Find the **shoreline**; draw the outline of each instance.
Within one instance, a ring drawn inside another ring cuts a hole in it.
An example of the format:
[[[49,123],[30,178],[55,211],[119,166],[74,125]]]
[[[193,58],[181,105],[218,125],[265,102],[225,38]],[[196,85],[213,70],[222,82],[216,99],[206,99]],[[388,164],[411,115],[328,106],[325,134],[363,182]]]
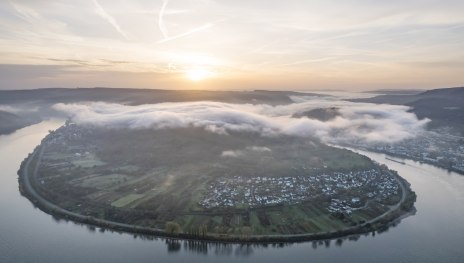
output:
[[[47,200],[38,193],[31,184],[30,177],[35,175],[38,166],[33,167],[34,172],[30,173],[29,169],[32,162],[43,150],[40,144],[23,161],[18,172],[18,176],[19,187],[21,194],[31,201],[37,207],[44,212],[58,218],[60,218],[115,231],[141,235],[173,239],[188,240],[211,242],[236,243],[291,243],[312,241],[341,238],[368,233],[379,230],[384,230],[391,226],[395,225],[404,218],[414,213],[415,193],[408,187],[404,185],[410,186],[407,182],[397,174],[394,175],[402,187],[403,191],[402,199],[394,208],[375,218],[363,224],[350,228],[328,232],[316,233],[308,233],[288,235],[232,235],[207,233],[200,236],[184,233],[172,234],[158,228],[153,228],[116,222],[84,215],[69,211]],[[414,197],[411,203],[410,197]]]
[[[425,160],[406,155],[392,153],[387,151],[381,150],[377,150],[373,148],[369,148],[364,146],[360,146],[349,144],[340,145],[336,145],[330,144],[331,146],[345,148],[353,151],[354,150],[358,150],[370,152],[375,153],[384,154],[386,159],[395,162],[402,164],[407,164],[405,163],[400,162],[406,160],[408,160],[422,164],[426,164],[435,167],[446,170],[449,172],[454,172],[460,175],[464,175],[464,171],[453,167],[449,167],[445,165],[443,165],[437,162],[434,162]],[[389,159],[388,157],[395,158],[400,158],[402,161],[397,160]]]
[[[445,165],[443,165],[437,162],[434,162],[408,156],[400,154],[396,154],[389,152],[385,151],[366,148],[362,149],[367,151],[384,154],[391,157],[396,158],[400,158],[403,160],[409,160],[423,164],[426,164],[439,168],[462,175],[464,175],[464,171],[457,169],[453,167],[449,167]],[[396,160],[388,159],[386,156],[386,159],[392,161],[400,163],[402,163]]]

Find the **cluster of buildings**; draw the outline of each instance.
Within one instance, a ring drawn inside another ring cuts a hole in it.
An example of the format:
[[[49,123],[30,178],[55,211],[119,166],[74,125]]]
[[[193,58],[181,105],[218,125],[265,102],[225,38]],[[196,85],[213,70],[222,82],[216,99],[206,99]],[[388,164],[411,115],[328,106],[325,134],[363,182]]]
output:
[[[431,132],[426,132],[412,139],[408,139],[398,143],[385,145],[365,146],[366,149],[385,153],[391,155],[414,160],[438,166],[464,174],[464,138],[445,133]]]
[[[291,177],[252,177],[236,176],[228,178],[219,178],[209,185],[208,191],[198,203],[204,208],[231,207],[256,207],[283,204],[293,204],[298,203],[318,197],[330,197],[332,200],[337,198],[341,200],[348,199],[357,205],[368,199],[374,199],[383,200],[391,196],[399,193],[399,185],[396,179],[389,174],[377,169],[362,171],[354,171],[345,173],[337,172],[331,174],[311,175],[303,175]],[[332,209],[334,213],[338,211],[338,207],[334,206]]]
[[[334,213],[351,214],[355,209],[359,209],[359,205],[361,204],[361,199],[358,197],[354,197],[349,200],[349,198],[343,199],[332,198],[330,205],[328,207],[328,211],[332,213]]]
[[[85,133],[85,129],[82,128],[82,127],[68,121],[67,121],[64,126],[62,126],[56,130],[54,131],[49,131],[50,134],[45,138],[47,143],[50,144],[57,144],[66,145],[66,142],[82,138],[83,134]]]
[[[50,146],[54,145],[60,147],[66,147],[66,149],[71,146],[77,157],[85,154],[88,154],[87,150],[96,147],[90,142],[86,145],[81,145],[83,141],[86,141],[81,138],[88,138],[87,134],[91,133],[91,129],[83,127],[69,121],[55,131],[50,131],[50,133],[44,140],[45,145],[49,145]],[[78,144],[69,145],[75,141],[80,142]]]

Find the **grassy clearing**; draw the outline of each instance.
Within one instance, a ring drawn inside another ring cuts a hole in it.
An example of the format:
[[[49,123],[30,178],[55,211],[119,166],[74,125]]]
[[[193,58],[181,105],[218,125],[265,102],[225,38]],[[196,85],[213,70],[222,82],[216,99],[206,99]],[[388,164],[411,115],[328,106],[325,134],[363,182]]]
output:
[[[130,165],[126,165],[118,167],[119,170],[124,172],[131,173],[136,172],[140,169],[139,168],[138,166]]]
[[[137,200],[143,197],[145,195],[143,194],[129,194],[111,203],[112,206],[119,207],[124,207]]]
[[[84,158],[86,159],[81,159],[73,160],[72,163],[75,166],[85,168],[91,168],[91,167],[104,165],[105,163],[95,159],[89,158]]]
[[[76,155],[69,153],[63,153],[49,152],[45,152],[42,158],[45,160],[63,160],[76,157],[74,156]]]
[[[98,189],[107,189],[113,186],[121,185],[122,184],[126,182],[129,178],[130,177],[126,175],[118,174],[100,175],[96,174],[96,175],[87,176],[87,177],[81,179],[79,184],[84,187],[94,187]]]

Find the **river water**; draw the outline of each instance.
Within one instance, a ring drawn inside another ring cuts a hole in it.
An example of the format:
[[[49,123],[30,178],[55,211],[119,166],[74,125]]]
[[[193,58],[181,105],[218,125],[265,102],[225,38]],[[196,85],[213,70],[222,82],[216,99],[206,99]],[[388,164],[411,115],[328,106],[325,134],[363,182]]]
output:
[[[70,222],[60,221],[34,207],[27,199],[21,196],[18,190],[17,171],[21,162],[33,149],[47,133],[49,129],[56,129],[61,123],[57,121],[48,121],[19,130],[13,134],[0,137],[0,262],[100,262],[219,262],[351,262],[464,262],[464,176],[425,164],[421,164],[411,161],[401,164],[387,160],[384,155],[366,152],[361,153],[398,171],[401,176],[411,183],[411,188],[417,193],[416,214],[405,219],[395,227],[391,227],[387,232],[365,235],[348,239],[269,246],[217,244],[182,242],[169,242],[163,239],[150,240],[123,233],[107,232]]]

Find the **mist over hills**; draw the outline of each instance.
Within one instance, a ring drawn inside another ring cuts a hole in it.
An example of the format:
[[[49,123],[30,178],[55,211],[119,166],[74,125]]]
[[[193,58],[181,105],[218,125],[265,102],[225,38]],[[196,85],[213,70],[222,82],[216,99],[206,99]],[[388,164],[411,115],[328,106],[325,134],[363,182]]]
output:
[[[2,133],[11,132],[12,127],[20,128],[39,120],[38,116],[51,116],[69,118],[69,112],[58,110],[53,106],[59,103],[64,104],[89,103],[95,102],[129,106],[148,105],[155,105],[159,103],[174,103],[171,109],[188,109],[184,103],[203,101],[226,103],[215,105],[206,105],[205,111],[210,111],[218,107],[230,108],[230,105],[266,105],[252,109],[235,106],[231,110],[247,116],[250,110],[257,111],[261,114],[265,111],[265,118],[286,115],[302,119],[297,125],[309,125],[312,134],[317,129],[325,131],[334,129],[339,130],[351,126],[347,124],[340,125],[340,119],[352,124],[354,115],[349,116],[345,109],[345,117],[341,116],[340,107],[352,107],[358,103],[362,107],[356,110],[361,113],[371,108],[366,114],[372,119],[381,119],[386,117],[391,109],[387,107],[361,105],[364,103],[402,105],[409,107],[399,110],[414,113],[420,119],[429,119],[433,121],[427,126],[433,129],[445,127],[451,127],[458,132],[464,132],[464,110],[461,105],[464,100],[464,88],[453,88],[432,90],[412,95],[382,95],[371,98],[349,100],[350,105],[341,101],[331,101],[327,95],[287,91],[269,91],[265,90],[245,91],[208,91],[186,90],[176,91],[168,90],[98,88],[79,88],[75,89],[51,88],[49,89],[0,91],[0,105],[18,109],[17,113],[5,109],[4,119],[1,123]],[[371,130],[375,127],[380,129],[378,125],[371,125],[372,120],[362,119],[356,112],[356,121],[361,121],[359,132],[363,133],[363,129]],[[87,110],[94,111],[94,105]],[[114,109],[118,114],[122,114],[120,110]],[[311,99],[313,103],[308,102],[307,98]],[[104,108],[115,108],[105,106]]]
[[[451,127],[456,132],[464,134],[464,87],[457,87],[453,88],[449,88],[429,90],[415,95],[382,95],[371,98],[355,99],[349,101],[356,102],[363,102],[381,104],[403,105],[411,107],[410,111],[416,114],[421,119],[427,118],[431,120],[428,126],[429,128],[434,129],[445,127]]]
[[[114,103],[128,105],[154,104],[164,102],[214,101],[228,103],[242,104],[246,103],[251,104],[257,104],[280,105],[293,103],[293,100],[288,96],[321,96],[317,94],[286,91],[268,91],[264,90],[248,91],[217,91],[183,90],[133,89],[103,88],[78,88],[74,89],[60,88],[49,88],[45,89],[19,90],[0,90],[0,106],[4,105],[4,109],[0,116],[0,134],[6,134],[35,123],[39,122],[41,118],[53,116],[56,117],[67,117],[52,109],[53,104],[60,103],[99,102]]]

